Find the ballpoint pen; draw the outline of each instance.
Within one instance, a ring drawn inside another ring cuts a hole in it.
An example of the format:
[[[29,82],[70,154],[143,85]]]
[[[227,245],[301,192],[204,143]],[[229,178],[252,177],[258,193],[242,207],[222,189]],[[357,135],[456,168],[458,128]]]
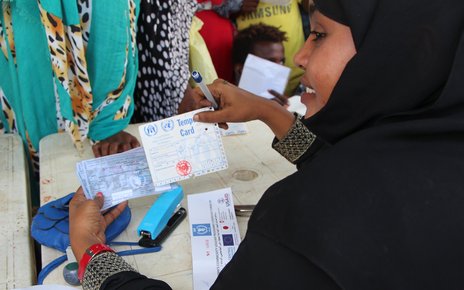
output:
[[[214,109],[218,109],[218,105],[208,88],[203,82],[201,74],[197,71],[193,71],[192,73],[192,77],[194,81],[198,84],[201,90],[205,96],[212,104]]]
[[[250,216],[255,207],[255,205],[235,205],[234,207],[236,215],[237,216]]]

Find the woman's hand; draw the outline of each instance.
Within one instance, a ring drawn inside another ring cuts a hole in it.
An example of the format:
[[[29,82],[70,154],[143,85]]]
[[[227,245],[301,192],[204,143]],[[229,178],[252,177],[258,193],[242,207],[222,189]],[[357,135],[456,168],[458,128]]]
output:
[[[120,131],[114,135],[103,140],[92,146],[93,154],[94,152],[95,157],[100,157],[114,154],[124,152],[129,150],[140,146],[140,144],[137,139],[137,138],[130,134],[124,131]]]
[[[227,127],[226,122],[244,122],[264,118],[262,116],[269,101],[265,99],[250,93],[235,86],[222,79],[218,79],[208,86],[209,89],[219,105],[219,110],[214,112],[200,113],[194,117],[196,121],[211,123],[219,123],[223,127]],[[193,92],[193,97],[198,107],[207,107],[213,105],[204,96],[203,92],[197,87]]]
[[[239,88],[221,79],[217,79],[208,87],[211,93],[216,100],[219,106],[218,110],[209,112],[205,112],[199,113],[194,116],[194,120],[199,122],[214,123],[218,123],[221,128],[227,128],[226,122],[245,122],[253,120],[261,120],[269,126],[279,140],[288,132],[294,121],[294,116],[284,108],[276,102],[261,97]],[[195,101],[197,108],[206,107],[213,105],[204,96],[200,89],[196,88],[193,92],[193,97]]]
[[[104,199],[102,194],[97,194],[94,200],[88,200],[85,196],[81,186],[76,192],[69,205],[70,238],[71,246],[78,263],[79,263],[86,249],[95,244],[105,244],[106,240],[105,231],[108,225],[116,219],[123,211],[127,205],[127,201],[122,203],[103,215],[101,211]]]

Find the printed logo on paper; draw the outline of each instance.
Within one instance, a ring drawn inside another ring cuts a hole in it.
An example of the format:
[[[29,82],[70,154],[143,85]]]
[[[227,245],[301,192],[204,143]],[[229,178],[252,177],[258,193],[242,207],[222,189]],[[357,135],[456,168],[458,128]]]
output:
[[[231,203],[231,198],[229,194],[227,193],[222,197],[217,200],[219,204],[224,204],[228,207],[230,207]]]
[[[193,236],[211,236],[212,234],[211,229],[211,225],[209,224],[192,224],[192,232]]]
[[[174,121],[172,120],[165,120],[161,122],[161,126],[163,130],[163,131],[168,132],[173,130],[174,128]]]
[[[231,234],[224,234],[222,235],[223,245],[226,246],[234,246],[234,242],[233,235]]]
[[[149,124],[144,127],[144,131],[147,136],[152,136],[156,135],[158,130],[156,125],[154,124]]]

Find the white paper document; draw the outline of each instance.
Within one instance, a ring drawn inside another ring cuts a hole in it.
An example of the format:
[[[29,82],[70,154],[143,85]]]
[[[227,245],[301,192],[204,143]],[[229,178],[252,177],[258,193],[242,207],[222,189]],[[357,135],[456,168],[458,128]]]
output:
[[[291,70],[287,67],[250,54],[249,54],[245,62],[241,77],[240,78],[239,87],[257,95],[270,99],[275,97],[267,91],[271,90],[271,89],[281,94],[283,94],[287,84]]]
[[[221,128],[221,135],[224,136],[240,135],[249,133],[248,132],[248,129],[246,125],[246,123],[241,122],[239,123],[227,123],[228,127],[228,129],[226,130]]]
[[[193,277],[194,290],[208,290],[216,279],[219,273],[232,258],[241,242],[239,230],[235,213],[232,192],[230,187],[205,193],[188,195],[189,222],[190,226],[192,251]]]
[[[98,192],[102,192],[104,196],[104,204],[101,210],[105,210],[126,200],[154,194],[158,194],[171,189],[178,184],[161,186],[155,187],[152,181],[145,153],[142,147],[140,147],[121,153],[83,161],[77,163],[77,174],[85,194],[88,199],[93,199]]]
[[[186,179],[195,176],[199,176],[228,168],[227,159],[224,150],[220,132],[217,124],[205,123],[197,122],[193,121],[193,116],[200,111],[213,110],[212,108],[203,108],[197,110],[140,126],[139,129],[140,134],[147,158],[151,176],[155,185],[158,186]]]

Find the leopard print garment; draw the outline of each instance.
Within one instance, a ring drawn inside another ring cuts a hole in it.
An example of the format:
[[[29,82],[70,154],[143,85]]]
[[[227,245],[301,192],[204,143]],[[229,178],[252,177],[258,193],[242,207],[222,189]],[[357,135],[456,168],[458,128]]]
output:
[[[139,51],[139,68],[137,82],[134,95],[135,109],[131,122],[137,123],[157,120],[175,115],[186,89],[190,75],[189,70],[189,31],[193,15],[196,11],[197,3],[192,0],[142,0],[138,24],[137,43]]]
[[[13,33],[13,28],[11,18],[11,11],[9,3],[3,3],[3,16],[5,24],[5,28],[0,21],[0,48],[1,54],[6,58],[7,62],[9,58],[8,50],[10,50],[13,57],[15,64],[15,47]],[[0,133],[9,132],[14,133],[18,133],[17,129],[16,120],[15,114],[10,104],[1,87],[0,88],[0,102],[2,110],[3,116],[5,117],[7,124],[3,124],[0,118]],[[9,127],[9,130],[5,129]]]
[[[3,112],[4,117],[6,118],[7,124],[3,125],[2,123],[2,127],[6,126],[10,129],[11,133],[18,133],[15,114],[10,104],[3,91],[0,86],[0,101]]]
[[[69,131],[72,136],[77,148],[81,148],[81,141],[86,138],[89,128],[89,124],[96,115],[108,105],[120,97],[124,83],[124,77],[122,78],[120,86],[108,95],[108,100],[96,110],[92,111],[92,93],[89,80],[85,55],[90,34],[92,14],[92,0],[77,0],[80,25],[64,25],[61,19],[45,11],[38,0],[37,1],[40,13],[40,18],[45,29],[48,41],[53,73],[57,83],[53,82],[55,86],[56,115],[59,131]],[[0,23],[0,57],[4,57],[10,62],[10,56],[15,64],[16,62],[15,44],[10,2],[1,2],[4,23]],[[5,132],[18,133],[15,113],[8,98],[0,86],[0,103],[2,107],[3,124],[0,120],[0,133]],[[75,123],[70,120],[65,120],[60,110],[60,101],[58,93],[57,82],[64,88],[70,97],[73,110]],[[131,37],[132,43],[127,47],[126,51],[134,56],[136,52],[135,42],[136,8],[134,0],[127,0],[130,14],[131,26]],[[29,137],[29,133],[25,127],[25,138],[34,167],[34,171],[38,174],[38,148],[34,148]],[[127,117],[132,100],[131,96],[121,96],[125,101],[114,115],[113,119],[117,120]]]
[[[127,67],[128,55],[130,52],[134,58],[136,54],[135,44],[136,36],[136,8],[135,4],[133,0],[128,1],[129,6],[129,10],[131,31],[131,46],[126,48],[126,62],[124,67]],[[120,97],[123,89],[125,86],[126,73],[126,69],[125,69],[120,83],[117,89],[109,93],[105,101],[96,109],[95,114],[96,115],[106,107],[112,103]],[[127,116],[128,109],[131,103],[132,98],[130,96],[126,96],[126,100],[122,107],[117,111],[115,115],[114,120],[118,120]]]
[[[3,53],[7,60],[9,59],[8,53],[8,49],[6,43],[8,40],[9,49],[13,58],[15,64],[16,62],[16,52],[14,40],[14,36],[13,29],[11,13],[11,8],[9,3],[2,3],[4,11],[3,15],[5,27],[2,27],[2,25],[0,22],[0,49]]]
[[[8,53],[6,45],[5,34],[3,27],[3,25],[0,21],[0,50],[8,61]]]
[[[65,120],[60,113],[59,97],[55,86],[55,90],[57,105],[57,119],[59,128],[70,133],[77,148],[82,150],[82,141],[87,137],[89,130],[89,126],[93,119],[107,106],[111,104],[120,97],[124,97],[125,101],[119,110],[114,114],[114,119],[118,120],[126,117],[132,100],[130,96],[121,96],[125,83],[126,73],[125,69],[118,88],[109,93],[104,102],[97,109],[92,110],[93,99],[85,55],[90,33],[92,0],[77,0],[79,16],[81,20],[79,25],[64,25],[62,20],[43,9],[38,0],[41,15],[41,19],[46,31],[52,62],[53,71],[55,76],[64,89],[71,96],[74,120]],[[126,47],[126,61],[125,68],[127,63],[127,56],[130,52],[135,56],[135,28],[136,6],[134,0],[128,0],[128,4],[130,15],[132,37],[132,42],[131,46]]]
[[[14,38],[14,34],[11,15],[11,8],[9,3],[3,3],[3,15],[5,24],[5,28],[0,22],[0,49],[3,55],[6,59],[8,61],[10,57],[8,51],[10,51],[14,63],[16,64],[16,52]],[[18,133],[17,121],[15,113],[9,101],[1,87],[0,88],[0,102],[3,115],[5,118],[7,123],[4,125],[0,119],[0,133],[8,132],[17,134]],[[39,168],[39,157],[38,152],[33,146],[26,128],[26,140],[28,147],[29,155],[32,163],[32,167],[36,178],[38,178]]]
[[[65,121],[66,130],[71,133],[73,139],[78,148],[82,146],[81,142],[88,133],[88,127],[92,117],[92,98],[90,82],[88,77],[86,60],[82,34],[82,29],[80,25],[73,25],[65,26],[62,20],[43,9],[39,0],[39,6],[41,17],[47,36],[54,75],[71,98],[74,115],[75,123],[70,120]]]

